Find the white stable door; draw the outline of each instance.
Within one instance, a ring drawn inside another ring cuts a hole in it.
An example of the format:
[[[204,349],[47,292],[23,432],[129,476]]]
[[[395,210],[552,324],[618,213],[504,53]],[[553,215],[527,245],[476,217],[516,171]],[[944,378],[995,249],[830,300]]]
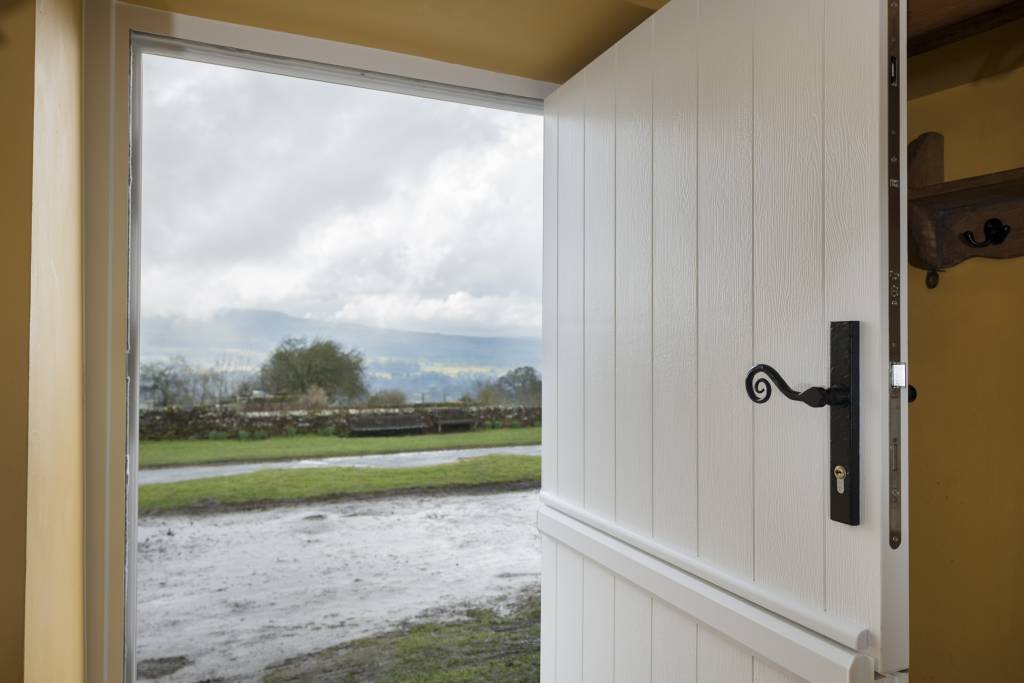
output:
[[[891,366],[905,350],[901,245],[901,6],[881,0],[673,0],[551,95],[545,103],[544,324],[545,352],[542,502],[538,519],[543,541],[542,680],[563,683],[870,681],[877,672],[898,672],[908,666],[905,396],[891,385]],[[756,405],[746,393],[745,378],[754,364],[771,364],[795,389],[830,385],[834,364],[830,325],[834,321],[859,321],[858,486],[843,490],[835,472],[832,408],[813,408],[774,392],[770,401]],[[859,525],[835,521],[834,495],[855,496]]]

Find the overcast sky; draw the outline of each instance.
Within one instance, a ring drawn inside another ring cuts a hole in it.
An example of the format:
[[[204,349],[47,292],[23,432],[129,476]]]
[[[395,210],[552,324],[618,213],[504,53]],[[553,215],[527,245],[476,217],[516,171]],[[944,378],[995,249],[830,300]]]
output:
[[[294,315],[404,329],[479,335],[540,336],[542,120],[538,117],[147,55],[144,59],[142,159],[142,303],[145,314],[206,315],[221,308],[254,308],[280,311]]]

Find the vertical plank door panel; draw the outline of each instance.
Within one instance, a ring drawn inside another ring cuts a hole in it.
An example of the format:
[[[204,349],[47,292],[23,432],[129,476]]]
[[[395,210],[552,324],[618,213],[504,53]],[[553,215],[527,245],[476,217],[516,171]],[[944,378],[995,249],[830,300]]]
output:
[[[616,219],[616,519],[622,526],[650,536],[652,528],[652,370],[651,193],[652,189],[651,64],[651,23],[649,19],[622,39],[617,47],[616,72],[616,170],[615,177]]]
[[[653,404],[653,536],[668,546],[692,554],[697,554],[697,250],[697,0],[675,0],[653,17]]]
[[[806,683],[803,679],[788,673],[759,658],[755,658],[753,664],[753,683]]]
[[[545,111],[543,487],[616,548],[615,536],[742,594],[744,598],[850,645],[856,641],[888,670],[906,666],[905,549],[891,552],[886,544],[888,475],[886,215],[885,24],[887,4],[838,0],[673,0],[550,97]],[[688,618],[595,562],[597,554],[578,555],[544,538],[542,680],[666,680],[798,682],[779,666],[813,671],[790,651],[778,650],[778,662],[753,659],[743,631],[716,620],[721,633]],[[769,404],[754,407],[742,385],[754,362],[773,364],[797,388],[829,382],[829,321],[861,320],[861,415],[862,521],[856,528],[829,521],[828,413],[774,395]],[[862,680],[865,659],[820,646],[836,680]]]
[[[698,627],[698,683],[751,683],[753,678],[753,657],[735,643],[725,638],[708,627]]]
[[[651,665],[652,626],[652,599],[649,594],[624,579],[615,578],[615,627],[614,678],[617,683],[651,683],[652,679]]]
[[[861,526],[852,528],[828,522],[825,536],[826,578],[825,609],[869,625],[877,636],[881,621],[880,575],[887,525],[880,493],[887,490],[887,416],[885,412],[887,349],[879,343],[887,328],[883,317],[886,303],[882,277],[865,277],[865,273],[877,273],[885,258],[884,245],[884,135],[882,87],[879,76],[885,68],[879,30],[884,24],[885,3],[848,3],[837,0],[826,0],[824,21],[823,92],[823,137],[825,242],[824,247],[824,288],[825,314],[832,320],[861,320],[861,460]],[[873,639],[870,653],[878,656],[877,639]],[[863,47],[867,45],[877,45],[877,52]]]
[[[583,639],[583,616],[584,612],[583,591],[583,557],[567,546],[559,544],[557,548],[556,635],[557,649],[555,657],[556,680],[560,683],[582,683]]]
[[[557,597],[558,579],[557,565],[558,543],[549,537],[541,535],[542,561],[541,586],[541,649],[540,658],[541,670],[540,683],[556,683],[556,656],[558,647],[557,632],[557,613],[558,601]]]
[[[753,561],[752,405],[743,390],[743,379],[751,364],[751,144],[752,12],[750,0],[701,0],[699,52],[699,114],[698,259],[699,285],[698,308],[699,330],[699,525],[700,553],[703,559],[741,577],[751,577]]]
[[[615,47],[596,59],[585,71],[585,227],[584,239],[585,253],[584,269],[585,333],[584,350],[585,362],[585,424],[584,441],[585,507],[611,520],[615,513],[615,198]]]
[[[697,626],[693,621],[671,606],[655,598],[653,603],[652,624],[652,680],[658,683],[697,683]]]
[[[563,86],[559,94],[558,123],[558,172],[557,218],[558,232],[557,296],[558,302],[557,405],[558,493],[564,500],[583,505],[583,472],[584,348],[583,256],[584,126],[584,76],[577,75]]]
[[[822,272],[821,49],[824,0],[760,0],[754,4],[753,139],[753,223],[754,362],[772,364],[793,386],[829,385],[828,350],[829,326],[823,315]],[[824,531],[828,459],[828,408],[813,409],[775,393],[767,403],[754,407],[754,574],[756,581],[816,607],[822,607],[824,590]]]
[[[557,219],[558,175],[557,171],[558,151],[558,90],[545,100],[544,114],[543,197],[542,329],[543,337],[542,432],[542,488],[553,494],[557,494],[557,438],[558,408],[557,393],[558,319],[557,315],[558,233]]]
[[[587,683],[612,683],[614,671],[615,576],[602,566],[588,559],[584,559],[583,570],[583,680]]]

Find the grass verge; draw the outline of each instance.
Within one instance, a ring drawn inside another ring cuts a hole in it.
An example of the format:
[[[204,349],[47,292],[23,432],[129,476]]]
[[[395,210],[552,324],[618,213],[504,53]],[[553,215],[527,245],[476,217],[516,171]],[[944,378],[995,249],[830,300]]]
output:
[[[419,467],[383,469],[337,467],[316,469],[267,470],[246,474],[158,484],[143,485],[139,489],[139,514],[151,514],[185,511],[214,511],[237,508],[259,508],[304,501],[340,499],[348,497],[382,496],[418,492],[458,492],[475,489],[525,488],[539,485],[541,459],[535,456],[513,455],[491,455],[447,464]]]
[[[410,625],[392,632],[357,640],[268,667],[264,679],[264,683],[324,683],[336,681],[353,681],[403,683],[517,683],[536,682],[539,677],[540,597],[536,588],[521,595],[510,610],[472,609],[465,612],[462,620]]]
[[[249,461],[262,461],[379,454],[402,452],[540,444],[540,427],[524,427],[424,435],[380,437],[344,437],[309,435],[270,438],[261,440],[177,440],[140,442],[140,467],[162,467]]]

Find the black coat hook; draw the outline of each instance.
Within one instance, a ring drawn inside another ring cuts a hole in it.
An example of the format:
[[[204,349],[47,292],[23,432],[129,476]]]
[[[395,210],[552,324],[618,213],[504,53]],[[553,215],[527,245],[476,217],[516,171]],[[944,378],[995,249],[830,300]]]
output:
[[[1001,245],[1006,239],[1010,230],[1010,226],[1006,225],[998,218],[991,218],[985,222],[983,227],[985,239],[979,242],[975,238],[973,231],[969,230],[964,232],[962,236],[968,245],[977,248],[985,247],[991,245]]]

